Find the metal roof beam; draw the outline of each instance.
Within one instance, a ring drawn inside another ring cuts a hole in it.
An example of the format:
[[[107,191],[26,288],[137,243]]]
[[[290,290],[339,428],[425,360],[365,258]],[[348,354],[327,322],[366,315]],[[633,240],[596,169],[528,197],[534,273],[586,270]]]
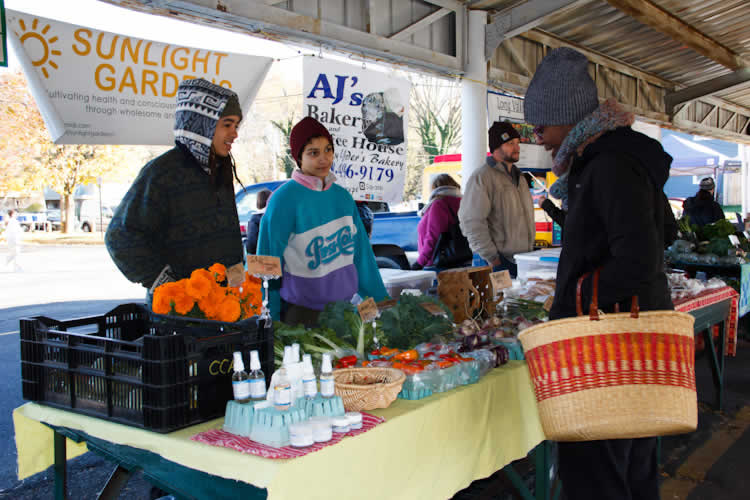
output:
[[[426,3],[436,5],[442,8],[446,8],[455,11],[461,10],[466,7],[460,2],[456,0],[422,0]]]
[[[605,0],[610,4],[643,24],[656,30],[683,44],[710,59],[717,62],[730,69],[735,70],[749,66],[750,64],[734,52],[662,8],[648,0]]]
[[[493,53],[502,41],[530,30],[541,24],[547,16],[559,13],[575,7],[579,4],[583,4],[585,0],[530,0],[492,16],[490,22],[485,28],[485,59],[490,59]]]
[[[225,0],[220,4],[222,9],[217,9],[215,0],[137,0],[134,5],[141,5],[144,10],[155,10],[159,13],[176,15],[183,18],[194,18],[206,24],[214,23],[234,29],[252,33],[262,32],[279,35],[304,42],[322,44],[341,50],[353,52],[383,59],[390,62],[403,63],[446,74],[455,74],[463,71],[460,53],[458,57],[419,47],[402,41],[390,39],[316,18],[311,17],[268,5],[258,0]]]
[[[410,36],[414,33],[424,29],[444,16],[453,12],[452,10],[445,8],[441,8],[436,11],[424,17],[418,21],[408,26],[402,30],[389,37],[391,40],[402,40]]]
[[[668,92],[665,96],[665,102],[666,112],[671,114],[675,107],[679,104],[714,94],[732,87],[750,82],[750,68],[743,68],[729,74],[689,87],[673,92]]]

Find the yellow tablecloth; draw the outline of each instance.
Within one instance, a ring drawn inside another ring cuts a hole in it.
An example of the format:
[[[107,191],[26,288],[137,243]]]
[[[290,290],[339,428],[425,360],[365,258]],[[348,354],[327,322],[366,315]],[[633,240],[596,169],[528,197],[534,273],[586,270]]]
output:
[[[386,418],[386,422],[363,434],[306,456],[290,460],[265,459],[191,441],[190,437],[198,432],[222,426],[223,418],[164,435],[30,403],[16,409],[13,414],[17,443],[20,480],[52,465],[52,430],[38,422],[80,430],[100,439],[157,453],[167,460],[214,475],[246,482],[267,489],[270,498],[330,498],[332,491],[356,492],[356,498],[448,498],[477,479],[486,477],[512,461],[523,457],[544,439],[531,383],[525,362],[512,362],[490,372],[479,383],[459,388],[418,401],[397,400],[388,408],[371,412]]]

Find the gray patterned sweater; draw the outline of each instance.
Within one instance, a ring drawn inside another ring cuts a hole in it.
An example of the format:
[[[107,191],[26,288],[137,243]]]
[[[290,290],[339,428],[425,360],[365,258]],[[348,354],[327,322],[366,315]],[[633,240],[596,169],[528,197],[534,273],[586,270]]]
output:
[[[194,269],[208,267],[217,261],[229,267],[243,260],[240,230],[234,195],[230,186],[216,186],[208,175],[184,146],[178,145],[150,162],[143,168],[120,204],[107,230],[105,240],[107,248],[115,264],[130,281],[141,283],[148,289],[167,263],[171,267],[177,279],[188,277]]]

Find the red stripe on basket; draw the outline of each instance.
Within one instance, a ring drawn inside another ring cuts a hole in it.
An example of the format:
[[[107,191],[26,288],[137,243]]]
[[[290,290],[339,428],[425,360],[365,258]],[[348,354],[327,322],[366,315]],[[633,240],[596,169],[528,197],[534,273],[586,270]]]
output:
[[[695,390],[694,363],[694,339],[674,334],[661,334],[638,332],[592,335],[549,343],[527,351],[526,356],[538,401],[581,390],[603,387],[638,384],[653,384],[677,386]],[[580,369],[573,370],[574,365]]]

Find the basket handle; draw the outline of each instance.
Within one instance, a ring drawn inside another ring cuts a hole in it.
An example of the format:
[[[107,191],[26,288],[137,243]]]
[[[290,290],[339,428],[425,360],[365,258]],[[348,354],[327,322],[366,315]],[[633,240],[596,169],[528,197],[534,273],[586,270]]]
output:
[[[598,306],[599,284],[599,279],[601,268],[597,268],[593,273],[593,277],[592,298],[589,309],[590,320],[595,321],[599,320]],[[583,316],[582,299],[582,289],[583,281],[592,274],[591,272],[587,272],[578,279],[576,290],[576,306],[577,316]],[[638,297],[634,294],[631,299],[631,309],[630,314],[632,318],[637,319],[640,311]],[[615,312],[619,312],[619,304],[615,304]]]

